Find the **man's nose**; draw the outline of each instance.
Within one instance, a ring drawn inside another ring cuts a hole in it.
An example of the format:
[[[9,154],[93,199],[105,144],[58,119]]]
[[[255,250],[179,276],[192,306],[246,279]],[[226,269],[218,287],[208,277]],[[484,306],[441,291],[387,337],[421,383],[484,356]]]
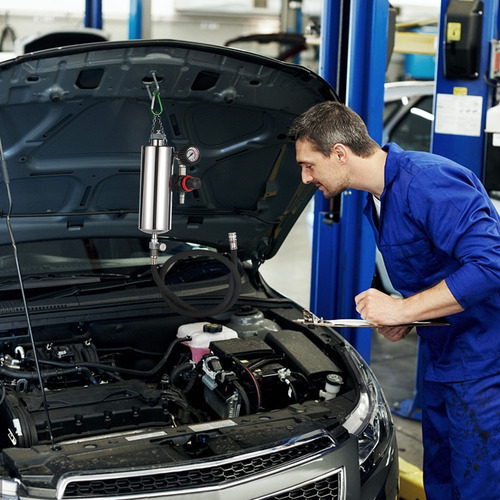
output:
[[[312,182],[313,180],[312,176],[308,170],[304,168],[302,168],[301,173],[301,177],[302,181],[304,184],[308,184]]]

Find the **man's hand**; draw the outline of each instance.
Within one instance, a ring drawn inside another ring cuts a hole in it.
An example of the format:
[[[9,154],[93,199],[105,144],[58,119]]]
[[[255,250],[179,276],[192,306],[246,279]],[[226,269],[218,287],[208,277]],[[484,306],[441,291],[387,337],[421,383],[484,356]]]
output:
[[[356,309],[363,319],[376,326],[391,326],[404,324],[409,322],[406,318],[404,312],[404,299],[392,297],[373,288],[371,288],[355,296]]]
[[[404,339],[411,330],[411,327],[403,326],[381,327],[377,328],[377,332],[383,336],[387,339],[392,342],[398,341]]]
[[[363,319],[376,326],[396,326],[407,325],[416,321],[424,321],[459,313],[464,310],[449,290],[445,280],[433,287],[404,299],[390,296],[372,288],[361,293],[355,297],[356,309]]]

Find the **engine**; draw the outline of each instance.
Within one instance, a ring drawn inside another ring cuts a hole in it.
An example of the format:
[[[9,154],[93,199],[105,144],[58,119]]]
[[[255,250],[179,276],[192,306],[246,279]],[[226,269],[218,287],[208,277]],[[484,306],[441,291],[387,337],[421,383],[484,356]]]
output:
[[[103,433],[123,432],[138,429],[201,423],[279,409],[309,399],[332,399],[342,385],[341,371],[334,361],[301,331],[281,329],[277,324],[264,318],[260,311],[246,309],[238,313],[225,325],[209,322],[186,323],[177,328],[164,352],[154,353],[118,345],[113,349],[99,345],[99,339],[70,343],[48,343],[37,347],[35,352],[27,345],[17,345],[5,350],[1,359],[0,374],[2,379],[0,413],[1,436],[0,447],[25,447],[50,442],[51,436],[57,441],[76,439]],[[41,370],[43,386],[36,370],[36,357]]]

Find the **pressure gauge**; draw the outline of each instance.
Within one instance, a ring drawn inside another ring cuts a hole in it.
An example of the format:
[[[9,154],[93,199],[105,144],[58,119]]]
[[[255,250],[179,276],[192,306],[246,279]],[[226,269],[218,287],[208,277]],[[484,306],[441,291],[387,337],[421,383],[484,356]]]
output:
[[[201,157],[200,150],[195,146],[185,146],[176,154],[180,162],[185,165],[193,165],[199,162]]]

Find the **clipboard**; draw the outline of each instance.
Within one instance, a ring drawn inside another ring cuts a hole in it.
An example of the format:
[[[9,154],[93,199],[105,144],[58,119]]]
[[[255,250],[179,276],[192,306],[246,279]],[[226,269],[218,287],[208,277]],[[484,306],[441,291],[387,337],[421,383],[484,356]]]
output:
[[[303,309],[303,318],[294,320],[292,321],[308,326],[325,326],[335,328],[378,328],[378,326],[361,319],[325,319],[314,314],[306,309]],[[397,325],[389,325],[392,326],[422,327],[435,326],[449,326],[449,322],[442,319],[434,319],[436,320],[418,321],[410,323]]]

